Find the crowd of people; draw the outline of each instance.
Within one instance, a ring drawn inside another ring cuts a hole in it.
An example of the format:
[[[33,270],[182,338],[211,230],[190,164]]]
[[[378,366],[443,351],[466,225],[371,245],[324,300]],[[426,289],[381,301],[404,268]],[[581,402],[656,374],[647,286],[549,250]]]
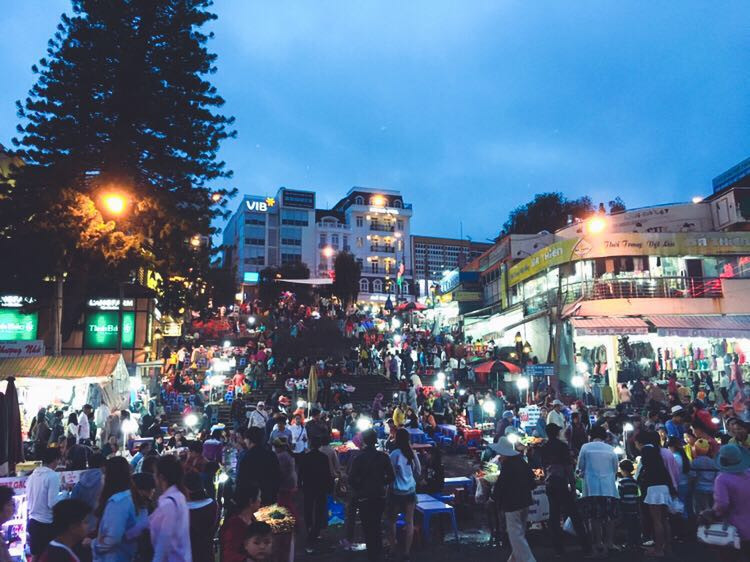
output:
[[[601,557],[622,549],[642,549],[655,558],[670,554],[674,540],[692,540],[698,527],[718,520],[733,526],[742,542],[742,550],[724,549],[723,555],[748,556],[750,544],[750,440],[743,400],[708,401],[702,387],[640,379],[619,386],[616,408],[606,407],[600,393],[587,388],[580,398],[558,392],[542,378],[527,391],[490,389],[473,374],[476,361],[496,359],[500,348],[463,341],[460,334],[439,334],[407,324],[407,317],[389,310],[340,306],[334,299],[303,306],[288,292],[269,308],[256,301],[219,313],[235,343],[193,341],[165,349],[163,379],[151,399],[111,413],[104,403],[86,404],[78,411],[50,407],[39,411],[28,432],[30,455],[43,463],[28,477],[29,545],[34,560],[115,561],[138,560],[214,560],[216,548],[224,561],[264,560],[278,554],[271,527],[255,517],[262,506],[280,506],[293,516],[307,552],[321,552],[329,520],[330,497],[343,507],[343,549],[354,549],[358,520],[370,561],[388,555],[407,561],[411,555],[417,493],[438,494],[443,490],[445,453],[471,453],[479,466],[466,462],[467,472],[480,468],[474,501],[485,506],[492,541],[510,546],[514,561],[533,561],[536,543],[527,539],[529,507],[541,487],[549,501],[548,539],[555,552],[562,555],[572,533],[584,556]],[[303,342],[325,324],[338,330],[335,343],[307,353]],[[358,380],[375,376],[384,390],[365,403],[351,400]],[[7,522],[12,516],[12,495],[0,487],[0,512]],[[221,402],[232,402],[227,427],[218,420]],[[82,471],[74,485],[61,482],[61,470]],[[421,429],[429,446],[414,448],[412,431]],[[528,406],[535,408],[539,418],[528,420]],[[446,426],[455,428],[446,445]]]

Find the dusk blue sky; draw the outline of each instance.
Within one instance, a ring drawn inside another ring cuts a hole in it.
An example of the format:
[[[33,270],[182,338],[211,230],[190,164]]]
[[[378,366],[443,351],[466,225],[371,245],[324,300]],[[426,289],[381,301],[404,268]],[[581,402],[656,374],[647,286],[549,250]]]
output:
[[[214,82],[227,101],[224,111],[237,117],[238,139],[227,141],[220,154],[236,173],[232,183],[244,194],[272,195],[279,186],[316,190],[320,207],[334,203],[353,185],[399,188],[414,207],[413,233],[458,236],[460,220],[465,234],[479,240],[496,235],[509,210],[540,192],[558,190],[571,197],[588,194],[598,203],[620,195],[630,207],[685,200],[709,192],[711,178],[750,155],[750,5],[747,1],[709,2],[536,1],[297,1],[216,0],[215,39],[209,47],[220,56]],[[16,124],[14,101],[25,96],[34,79],[29,67],[42,56],[62,12],[70,8],[67,0],[0,0],[4,20],[0,43],[0,142],[9,146]]]

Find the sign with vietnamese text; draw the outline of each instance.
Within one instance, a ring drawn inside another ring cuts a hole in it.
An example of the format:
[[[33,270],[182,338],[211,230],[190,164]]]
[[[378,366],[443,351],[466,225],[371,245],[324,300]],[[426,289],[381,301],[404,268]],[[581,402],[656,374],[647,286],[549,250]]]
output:
[[[249,200],[249,199],[245,201],[247,209],[252,212],[259,212],[264,213],[268,211],[272,207],[275,205],[275,198],[268,197],[263,200]]]
[[[116,349],[118,340],[118,311],[102,311],[87,314],[84,329],[84,347],[88,349]],[[122,314],[122,348],[133,349],[135,341],[135,312],[125,310]]]
[[[26,341],[4,341],[0,342],[0,358],[16,358],[38,356],[43,356],[45,351],[44,341],[40,340],[30,340]]]
[[[311,192],[288,190],[284,190],[282,193],[282,202],[283,206],[289,207],[313,209],[315,208],[315,193]]]
[[[18,340],[23,341],[35,340],[37,336],[38,316],[36,312],[28,314],[23,314],[17,310],[9,309],[0,309],[0,341],[14,341]]]
[[[117,310],[120,305],[120,299],[90,299],[88,302],[88,306],[93,308],[97,308],[101,310]],[[122,299],[122,306],[131,308],[135,305],[133,299]]]

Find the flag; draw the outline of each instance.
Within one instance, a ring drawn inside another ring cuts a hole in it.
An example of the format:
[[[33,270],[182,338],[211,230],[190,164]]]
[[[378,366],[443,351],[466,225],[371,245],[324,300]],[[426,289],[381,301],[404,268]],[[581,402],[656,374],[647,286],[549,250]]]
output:
[[[405,267],[403,261],[399,264],[399,266],[397,274],[397,284],[400,288],[401,287],[405,270]]]

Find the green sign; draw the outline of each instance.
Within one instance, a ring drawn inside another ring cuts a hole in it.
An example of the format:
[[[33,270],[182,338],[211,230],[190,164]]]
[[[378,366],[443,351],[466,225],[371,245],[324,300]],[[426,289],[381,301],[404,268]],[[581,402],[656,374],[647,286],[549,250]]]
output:
[[[18,340],[25,341],[37,339],[38,315],[36,312],[29,314],[23,314],[17,310],[5,309],[0,309],[0,341],[5,341]]]
[[[116,349],[118,340],[118,311],[102,311],[89,313],[86,318],[84,340],[84,347],[90,349]],[[126,348],[133,349],[135,340],[135,313],[131,311],[122,312],[122,325],[123,329],[122,344],[122,348]]]

